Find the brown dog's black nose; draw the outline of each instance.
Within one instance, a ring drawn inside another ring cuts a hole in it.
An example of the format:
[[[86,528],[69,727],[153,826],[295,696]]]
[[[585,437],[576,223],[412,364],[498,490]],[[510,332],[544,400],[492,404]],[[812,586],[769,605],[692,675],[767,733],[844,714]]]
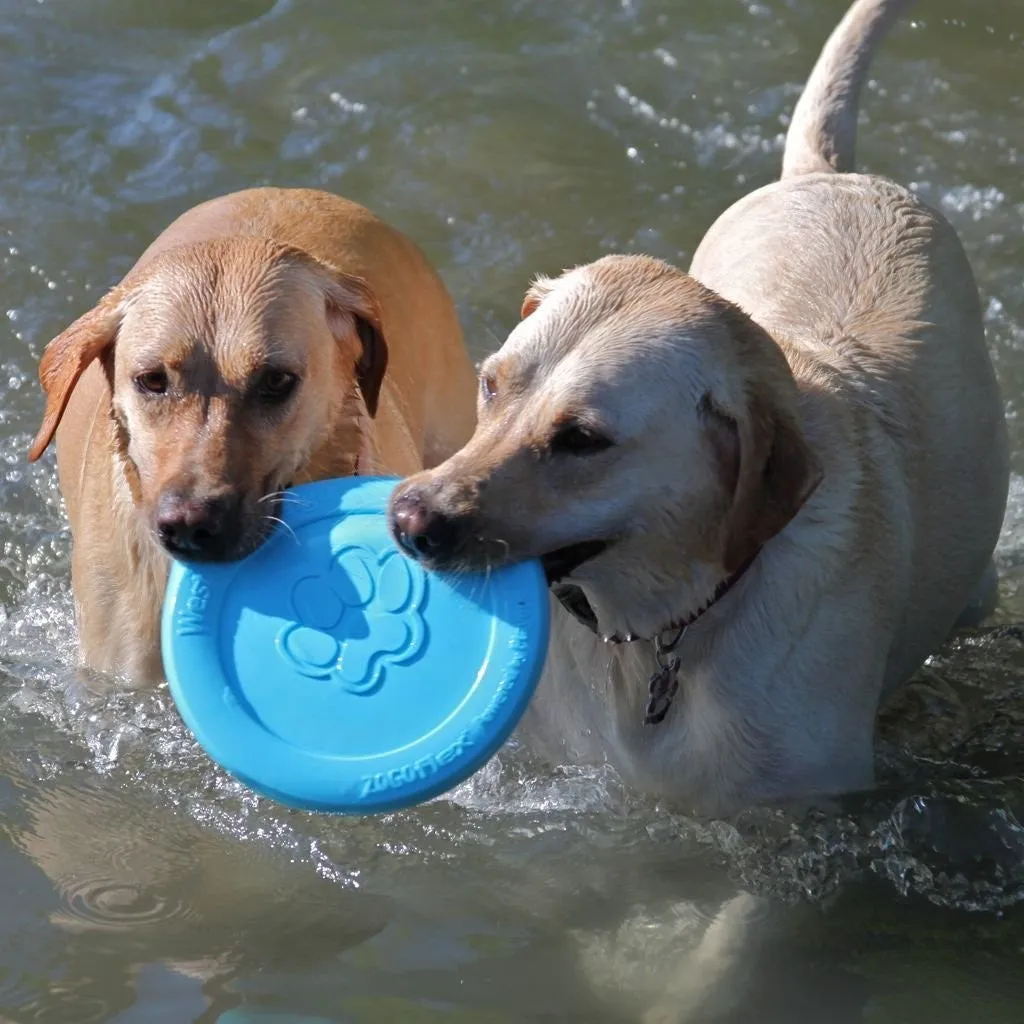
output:
[[[399,495],[393,503],[390,512],[391,531],[397,543],[413,558],[429,560],[442,560],[453,553],[458,545],[460,531],[455,521],[432,507],[418,491],[412,490]]]
[[[196,498],[174,491],[162,494],[157,507],[155,525],[160,542],[171,556],[194,561],[208,561],[224,559],[233,547],[237,532],[237,500],[232,498]]]

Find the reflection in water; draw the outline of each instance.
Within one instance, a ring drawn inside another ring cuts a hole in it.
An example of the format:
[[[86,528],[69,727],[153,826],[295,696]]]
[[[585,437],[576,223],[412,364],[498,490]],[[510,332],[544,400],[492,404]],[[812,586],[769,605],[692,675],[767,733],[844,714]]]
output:
[[[141,967],[158,962],[204,989],[199,1003],[221,1009],[245,1002],[237,986],[258,971],[320,981],[301,993],[283,984],[265,1004],[331,1017],[342,1004],[361,1020],[411,1019],[426,991],[450,999],[453,970],[470,1020],[522,1020],[525,1013],[589,1011],[584,1019],[656,1022],[726,1019],[758,1004],[766,1021],[791,1019],[806,1000],[834,1007],[819,1020],[859,1020],[880,963],[860,950],[883,935],[905,953],[919,929],[943,928],[942,916],[966,908],[1011,909],[1024,892],[1024,834],[1020,827],[1019,749],[1024,730],[1019,694],[1004,682],[1024,653],[1017,631],[1000,627],[963,638],[931,663],[883,725],[880,789],[848,798],[827,812],[750,811],[729,822],[699,822],[631,798],[608,769],[543,771],[509,750],[451,796],[415,812],[349,820],[290,812],[246,791],[214,768],[190,741],[164,693],[135,694],[78,680],[67,667],[8,684],[7,708],[17,715],[33,753],[7,749],[2,770],[19,785],[18,814],[5,831],[54,886],[48,919],[58,930],[71,984],[33,997],[8,991],[3,1003],[44,1020],[62,1020],[68,1006],[96,1006],[97,1021],[137,1000]],[[48,635],[20,628],[38,614],[23,605],[0,647],[3,664],[36,665]],[[976,951],[999,949],[1022,925],[1015,914],[976,940]],[[893,890],[909,899],[894,918]],[[829,936],[840,912],[845,939]],[[486,982],[499,963],[502,983]]]
[[[50,1019],[66,1001],[95,1000],[108,1016],[116,1007],[108,1004],[111,975],[122,974],[122,1005],[134,1003],[134,975],[143,964],[157,962],[198,981],[223,983],[241,971],[310,969],[377,935],[388,921],[387,899],[334,884],[278,850],[257,841],[239,842],[231,834],[204,827],[171,805],[130,800],[89,773],[76,772],[70,777],[45,785],[25,803],[26,825],[10,831],[10,838],[51,881],[57,902],[47,917],[62,932],[66,958],[78,966],[67,974],[77,980],[73,994],[59,987],[36,1000],[37,1015]]]

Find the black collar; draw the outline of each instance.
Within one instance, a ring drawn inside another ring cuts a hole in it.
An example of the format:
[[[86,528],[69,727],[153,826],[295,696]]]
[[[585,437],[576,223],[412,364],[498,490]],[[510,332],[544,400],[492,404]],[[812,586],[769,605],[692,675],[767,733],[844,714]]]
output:
[[[644,718],[644,725],[659,724],[667,715],[678,687],[678,675],[681,664],[679,656],[675,653],[687,629],[723,597],[739,580],[751,565],[760,551],[755,551],[737,571],[719,583],[707,604],[685,618],[671,621],[647,640],[653,644],[657,667],[648,682],[648,697]],[[558,582],[550,587],[553,593],[567,611],[595,634],[599,635],[597,617],[581,588],[573,583]],[[642,639],[632,635],[621,636],[614,634],[601,637],[605,642],[613,644],[627,643]]]
[[[616,644],[633,642],[644,638],[635,635],[599,634],[597,616],[579,585],[567,582],[560,582],[552,585],[551,590],[554,595],[571,615],[607,643]],[[759,551],[755,551],[740,567],[737,571],[719,583],[708,603],[687,617],[672,620],[655,632],[648,640],[654,640],[671,631],[677,631],[685,629],[693,624],[722,598],[739,581],[755,560]]]

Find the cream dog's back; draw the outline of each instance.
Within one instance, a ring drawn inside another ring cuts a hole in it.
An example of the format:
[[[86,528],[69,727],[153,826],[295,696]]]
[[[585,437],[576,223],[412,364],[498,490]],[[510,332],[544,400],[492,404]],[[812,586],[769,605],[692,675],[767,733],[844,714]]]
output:
[[[855,4],[830,39],[794,115],[784,155],[782,179],[739,200],[713,224],[698,247],[689,270],[695,278],[741,307],[772,335],[786,355],[804,395],[806,426],[817,451],[828,454],[838,439],[864,449],[867,464],[886,467],[885,477],[840,497],[830,515],[856,514],[870,521],[875,503],[887,503],[877,521],[900,526],[899,538],[868,537],[868,549],[885,561],[874,566],[879,579],[891,577],[874,599],[903,611],[884,674],[886,691],[902,683],[945,638],[964,607],[960,595],[978,586],[1002,525],[1008,482],[1008,445],[1000,392],[986,347],[980,303],[971,267],[953,227],[911,192],[887,179],[853,173],[854,98],[874,43],[910,0]],[[825,87],[841,69],[847,91],[833,96]]]

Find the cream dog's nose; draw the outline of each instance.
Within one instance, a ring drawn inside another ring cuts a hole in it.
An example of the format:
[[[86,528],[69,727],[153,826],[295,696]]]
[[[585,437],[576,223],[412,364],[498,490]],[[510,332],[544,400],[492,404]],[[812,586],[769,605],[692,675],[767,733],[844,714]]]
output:
[[[396,497],[389,512],[390,528],[393,537],[402,549],[413,558],[428,561],[434,560],[442,561],[457,549],[461,532],[455,521],[432,506],[419,490],[408,490]]]

